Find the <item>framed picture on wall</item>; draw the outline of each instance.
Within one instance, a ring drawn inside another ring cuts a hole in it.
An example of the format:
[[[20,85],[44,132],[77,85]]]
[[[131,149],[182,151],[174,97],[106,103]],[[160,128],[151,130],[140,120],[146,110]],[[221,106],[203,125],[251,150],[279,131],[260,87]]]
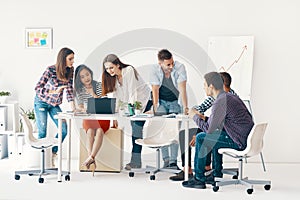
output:
[[[27,48],[38,49],[43,48],[48,49],[52,49],[52,28],[26,28],[25,31],[25,47]]]

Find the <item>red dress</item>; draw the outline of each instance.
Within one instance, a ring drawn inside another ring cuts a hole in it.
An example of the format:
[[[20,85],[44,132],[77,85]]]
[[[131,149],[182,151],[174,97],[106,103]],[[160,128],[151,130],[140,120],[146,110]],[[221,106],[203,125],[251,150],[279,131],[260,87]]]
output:
[[[85,130],[86,131],[90,128],[94,129],[101,128],[102,128],[105,134],[108,129],[109,129],[110,125],[110,120],[83,120],[83,127]]]

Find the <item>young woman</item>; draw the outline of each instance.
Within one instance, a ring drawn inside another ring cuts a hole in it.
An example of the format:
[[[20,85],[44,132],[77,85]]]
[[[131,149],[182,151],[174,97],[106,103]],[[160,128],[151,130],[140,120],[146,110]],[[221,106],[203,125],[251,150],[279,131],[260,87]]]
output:
[[[108,93],[114,93],[114,96],[119,100],[132,104],[136,101],[140,101],[142,104],[142,111],[145,112],[149,110],[152,105],[150,100],[150,88],[144,81],[133,66],[122,63],[117,56],[113,54],[109,54],[104,58],[103,62],[102,85],[103,95],[106,95]],[[143,128],[145,121],[131,121],[132,131],[132,146],[131,159],[130,163],[126,164],[125,169],[129,170],[132,168],[141,168],[141,153],[142,147],[136,144],[135,140],[142,137],[143,132]],[[117,126],[117,123],[113,125]]]
[[[98,81],[93,80],[93,73],[91,69],[84,65],[79,65],[75,71],[75,83],[74,85],[77,103],[79,111],[85,112],[87,108],[87,102],[89,97],[100,98],[102,90],[101,87],[101,82],[96,82]],[[84,167],[85,165],[88,170],[92,164],[94,167],[92,170],[94,177],[94,171],[96,167],[95,157],[100,149],[102,144],[103,138],[104,133],[109,129],[110,124],[110,120],[83,120],[83,127],[86,132],[87,136],[86,146],[88,154],[87,158],[82,164]]]
[[[71,109],[74,110],[75,109],[73,92],[73,74],[74,70],[73,66],[74,60],[74,53],[71,49],[67,48],[62,48],[59,52],[57,58],[56,64],[47,67],[37,84],[36,83],[35,89],[36,95],[34,101],[34,108],[36,117],[36,121],[38,129],[38,137],[42,138],[46,137],[47,131],[47,127],[48,113],[57,127],[58,125],[58,120],[53,117],[58,113],[62,111],[60,107],[63,101],[63,92],[66,88],[66,96],[68,101],[71,105]],[[54,146],[52,149],[52,165],[55,166],[55,159],[57,156],[58,147]],[[64,140],[67,134],[67,127],[66,122],[63,122],[62,127],[62,139]]]

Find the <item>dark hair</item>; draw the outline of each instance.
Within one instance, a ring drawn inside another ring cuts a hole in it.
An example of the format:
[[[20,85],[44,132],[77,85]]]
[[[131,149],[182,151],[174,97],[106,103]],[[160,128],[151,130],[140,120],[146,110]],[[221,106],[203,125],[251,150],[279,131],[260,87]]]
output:
[[[122,69],[127,67],[130,66],[133,68],[136,80],[138,80],[138,73],[135,68],[131,65],[122,63],[118,57],[114,54],[109,54],[103,59],[103,63],[102,80],[102,95],[104,96],[108,93],[115,91],[115,86],[117,77],[116,76],[112,76],[106,71],[104,63],[105,64],[106,62],[110,62],[115,65],[119,65],[119,69]]]
[[[79,65],[75,70],[75,74],[74,78],[75,76],[74,86],[76,93],[74,94],[82,92],[84,87],[83,83],[81,81],[80,76],[80,72],[84,69],[85,69],[91,74],[92,84],[92,86],[95,93],[96,91],[96,82],[93,78],[93,72],[90,68],[83,64]]]
[[[172,57],[171,51],[170,53],[167,49],[163,49],[159,51],[158,54],[158,60],[162,61],[171,59]]]
[[[57,56],[56,67],[57,78],[60,80],[65,81],[69,81],[73,76],[74,69],[66,66],[66,57],[71,54],[74,54],[74,52],[70,49],[66,47],[63,47],[59,52]]]
[[[228,88],[230,88],[231,83],[232,79],[229,73],[225,72],[220,72],[222,78],[225,86]]]
[[[221,73],[215,72],[210,72],[204,75],[204,79],[205,79],[208,86],[213,85],[216,90],[223,90],[223,80],[220,74]]]

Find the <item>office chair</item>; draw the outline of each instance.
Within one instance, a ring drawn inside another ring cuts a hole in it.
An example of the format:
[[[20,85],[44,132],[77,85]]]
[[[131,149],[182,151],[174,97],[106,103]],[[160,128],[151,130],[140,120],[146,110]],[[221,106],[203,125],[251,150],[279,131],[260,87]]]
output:
[[[156,165],[155,167],[151,166],[146,166],[146,168],[138,169],[131,169],[129,173],[129,177],[133,177],[135,172],[149,173],[150,175],[150,180],[155,180],[155,174],[159,172],[164,172],[173,173],[175,174],[180,172],[181,170],[177,169],[163,168],[160,167],[160,151],[163,146],[169,145],[175,142],[177,142],[177,138],[179,133],[179,122],[171,119],[166,119],[162,121],[152,121],[149,125],[144,127],[145,128],[146,128],[145,132],[151,133],[151,136],[148,136],[142,139],[136,139],[135,142],[140,145],[143,146],[151,148],[156,150]],[[150,134],[146,134],[144,135],[148,135]]]
[[[28,174],[29,176],[38,175],[39,177],[38,181],[39,183],[43,183],[45,179],[41,175],[56,174],[58,173],[57,168],[45,169],[45,149],[49,148],[55,145],[57,145],[58,141],[57,138],[52,138],[48,137],[39,139],[35,138],[33,134],[33,128],[30,121],[25,113],[21,113],[20,116],[23,123],[24,129],[25,141],[33,148],[42,150],[41,151],[41,162],[40,169],[25,170],[19,171],[15,171],[15,180],[19,180],[21,174]],[[66,181],[70,180],[69,173],[65,172],[61,174],[66,175],[65,178]]]
[[[254,119],[252,109],[251,105],[250,100],[243,100],[244,103],[251,114]],[[261,161],[264,172],[266,172],[266,168],[265,165],[262,151],[261,150],[260,155]],[[246,164],[247,163],[247,159],[245,159]]]
[[[249,177],[243,177],[243,159],[252,157],[257,155],[262,151],[263,145],[263,138],[266,130],[267,124],[268,123],[262,123],[255,125],[252,129],[252,130],[247,139],[247,146],[244,150],[240,151],[234,149],[228,148],[221,148],[217,151],[221,154],[227,155],[233,158],[234,158],[238,159],[239,163],[239,172],[238,179],[229,179],[227,180],[223,178],[215,178],[216,183],[215,184],[212,191],[216,192],[218,191],[220,186],[230,185],[235,184],[240,184],[244,185],[248,188],[247,191],[248,195],[253,193],[253,184],[263,184],[265,190],[270,190],[271,186],[271,181],[265,180],[251,180],[247,178]]]

